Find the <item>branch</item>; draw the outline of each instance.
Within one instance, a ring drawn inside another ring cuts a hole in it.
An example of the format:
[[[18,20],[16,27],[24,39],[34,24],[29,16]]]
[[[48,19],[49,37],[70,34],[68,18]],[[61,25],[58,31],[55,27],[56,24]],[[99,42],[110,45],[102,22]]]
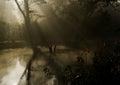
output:
[[[36,14],[37,13],[32,13],[32,15],[38,16],[40,18],[46,17],[47,16]]]
[[[20,85],[22,80],[26,73],[28,69],[28,63],[23,73],[22,74],[22,75],[19,80],[18,85]]]
[[[30,69],[28,69],[32,62],[33,58],[33,56],[32,56],[29,61],[28,61],[24,71],[21,76],[19,80],[18,85],[20,85],[22,81],[23,78],[27,72],[28,71],[30,71]],[[27,76],[28,76],[28,75],[27,74]]]
[[[17,6],[25,19],[26,16],[19,4],[17,0],[15,0],[15,1],[17,5]]]
[[[120,12],[120,10],[116,8],[118,5],[114,6],[114,3],[109,3],[110,6],[116,11]]]

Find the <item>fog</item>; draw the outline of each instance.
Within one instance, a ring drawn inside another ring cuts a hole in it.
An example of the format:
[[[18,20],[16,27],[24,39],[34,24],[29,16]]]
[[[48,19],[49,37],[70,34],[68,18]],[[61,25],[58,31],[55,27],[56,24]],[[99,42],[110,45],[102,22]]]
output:
[[[119,83],[120,73],[119,69],[120,69],[120,36],[120,6],[119,0],[0,0],[0,85],[112,85],[117,85],[114,83]]]

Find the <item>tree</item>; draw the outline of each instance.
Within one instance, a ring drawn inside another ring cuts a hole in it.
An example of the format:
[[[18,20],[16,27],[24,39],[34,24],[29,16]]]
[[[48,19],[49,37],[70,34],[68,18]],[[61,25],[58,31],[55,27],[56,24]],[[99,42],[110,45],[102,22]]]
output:
[[[21,75],[21,80],[23,77],[26,73],[27,71],[27,85],[30,85],[31,69],[31,65],[36,56],[39,52],[40,50],[39,51],[37,47],[34,43],[33,41],[32,43],[33,35],[32,37],[31,26],[32,28],[31,23],[30,15],[31,11],[29,5],[29,0],[23,0],[24,2],[25,11],[22,9],[18,1],[16,0],[15,1],[17,5],[17,6],[22,14],[24,18],[25,26],[26,29],[28,33],[27,34],[27,38],[30,44],[31,49],[33,50],[33,54],[26,66],[25,70],[22,76]],[[19,85],[21,81],[20,79]]]
[[[81,31],[80,28],[82,28],[86,28],[85,30],[86,31],[87,29],[88,31],[87,27],[83,27],[90,24],[90,23],[88,22],[92,20],[94,15],[96,15],[96,13],[99,13],[99,9],[101,14],[102,13],[104,13],[101,10],[104,9],[110,5],[112,6],[118,1],[114,0],[65,0],[69,2],[69,4],[65,3],[68,5],[62,5],[64,4],[64,0],[59,1],[60,3],[60,4],[55,2],[59,0],[54,0],[54,1],[58,6],[53,7],[55,8],[54,12],[55,10],[57,17],[59,17],[58,21],[59,20],[61,19],[61,23],[63,21],[67,23],[69,23],[67,24],[71,26],[64,26],[71,29],[66,29],[67,31],[69,30],[69,32],[67,36],[67,38],[70,37],[70,40],[76,39],[76,35],[77,37],[83,32],[84,32],[84,30],[83,29],[82,30],[82,32],[79,31]],[[32,40],[33,38],[31,30],[32,28],[30,27],[32,27],[30,15],[33,14],[34,14],[34,10],[32,10],[30,9],[29,0],[22,0],[24,1],[24,5],[25,9],[23,10],[20,5],[18,1],[16,0],[15,1],[18,7],[24,18],[25,24],[26,29],[28,33],[28,40],[33,51],[33,55],[30,60],[27,64],[25,72],[22,74],[25,74],[28,69],[27,81],[28,79],[28,85],[30,85],[30,74],[31,76],[30,70],[32,62],[35,58],[37,53],[39,53],[39,51],[37,47],[33,41]],[[39,3],[39,1],[37,0],[31,0],[35,3]],[[40,0],[40,2],[45,3],[46,3],[45,0]],[[49,50],[50,48],[50,52],[52,52],[51,50],[52,48],[50,44]],[[66,17],[62,17],[63,14]],[[61,7],[63,8],[59,8],[59,6]],[[68,10],[67,11],[67,12],[64,11]],[[74,23],[76,25],[73,25]],[[67,34],[66,32],[65,36]],[[76,9],[78,10],[73,10]],[[87,21],[87,25],[86,23]],[[63,23],[62,25],[64,25]],[[70,25],[71,23],[72,25]],[[83,34],[82,36],[84,36]],[[91,27],[92,29],[92,26]],[[72,36],[69,36],[70,35]]]
[[[0,29],[1,27],[0,32],[0,42],[1,42],[5,41],[6,29],[7,22],[6,24],[4,21],[0,21]]]
[[[42,17],[38,14],[36,14],[38,15],[34,14],[34,10],[30,9],[29,0],[22,0],[24,1],[24,5],[25,9],[22,9],[22,8],[18,1],[16,0],[15,1],[19,9],[23,16],[25,24],[26,32],[28,32],[27,35],[28,33],[27,38],[29,44],[30,42],[31,49],[33,50],[33,54],[26,66],[25,71],[23,73],[19,82],[19,85],[20,85],[22,79],[25,74],[27,73],[27,85],[28,85],[32,84],[30,83],[31,73],[31,67],[32,63],[38,54],[40,54],[40,50],[36,47],[38,46],[33,42],[34,35],[33,37],[32,31],[33,30],[31,30],[33,26],[31,25],[33,24],[30,16],[33,14],[36,15],[34,16]],[[45,4],[45,1],[44,0],[40,0],[41,3]],[[38,3],[40,1],[34,0],[33,1],[34,3]],[[51,50],[51,45],[50,47],[50,52]],[[59,76],[61,76],[60,74]]]
[[[68,33],[67,37],[68,39],[67,44],[73,45],[74,48],[76,44],[76,47],[79,47],[80,43],[85,40],[89,39],[93,39],[97,37],[102,38],[110,36],[108,35],[108,31],[113,31],[112,27],[111,29],[111,24],[112,24],[110,20],[111,20],[110,12],[109,7],[113,7],[112,8],[117,10],[115,5],[118,4],[117,1],[118,0],[69,0],[69,5],[66,5],[62,11],[61,15],[60,15],[63,20],[67,22],[68,25],[69,23],[69,28],[66,34]],[[72,41],[69,40],[68,36],[69,36]]]

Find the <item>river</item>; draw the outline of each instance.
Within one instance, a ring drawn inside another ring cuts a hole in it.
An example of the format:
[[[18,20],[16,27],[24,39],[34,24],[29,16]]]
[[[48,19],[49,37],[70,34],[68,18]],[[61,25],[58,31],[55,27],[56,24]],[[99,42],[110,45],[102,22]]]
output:
[[[65,51],[64,49],[60,51],[56,51],[58,52],[54,55],[49,54],[44,48],[42,55],[41,53],[38,57],[39,58],[36,58],[32,64],[31,69],[32,67],[31,74],[31,85],[58,85],[57,82],[57,78],[55,74],[53,73],[58,73],[61,70],[67,65],[72,64],[70,63],[76,61],[76,57],[79,55],[82,55],[86,63],[90,64],[92,61],[93,52],[75,51]],[[26,66],[26,61],[27,63],[32,55],[32,50],[29,48],[16,48],[14,49],[8,49],[0,50],[0,85],[18,85],[20,78],[24,71]],[[46,75],[43,69],[47,67],[53,72],[52,76],[49,79]],[[20,85],[26,85],[26,77],[24,76]]]
[[[25,69],[26,64],[32,55],[32,50],[28,48],[18,48],[20,49],[16,48],[18,49],[9,49],[1,50],[0,53],[0,85],[18,85],[18,83]],[[54,75],[49,79],[45,77],[45,74],[43,70],[44,68],[44,66],[46,66],[45,60],[41,57],[39,60],[35,60],[35,62],[33,62],[32,66],[34,69],[31,73],[32,78],[31,79],[31,85],[54,85],[54,82],[56,79],[55,75]],[[21,81],[20,85],[26,85],[26,78],[25,75],[22,79],[22,83]],[[39,69],[38,67],[39,65]]]

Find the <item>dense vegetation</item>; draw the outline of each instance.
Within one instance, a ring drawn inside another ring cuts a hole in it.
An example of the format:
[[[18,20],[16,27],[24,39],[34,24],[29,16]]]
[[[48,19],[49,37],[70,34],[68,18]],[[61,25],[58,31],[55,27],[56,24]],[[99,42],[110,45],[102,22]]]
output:
[[[93,65],[86,65],[84,62],[84,61],[80,55],[79,57],[78,55],[77,60],[74,64],[66,66],[65,70],[63,71],[65,72],[64,75],[67,83],[69,83],[71,85],[118,85],[120,84],[119,80],[120,76],[120,45],[118,42],[117,44],[107,45],[105,46],[97,52],[95,52],[95,55],[93,61]]]

